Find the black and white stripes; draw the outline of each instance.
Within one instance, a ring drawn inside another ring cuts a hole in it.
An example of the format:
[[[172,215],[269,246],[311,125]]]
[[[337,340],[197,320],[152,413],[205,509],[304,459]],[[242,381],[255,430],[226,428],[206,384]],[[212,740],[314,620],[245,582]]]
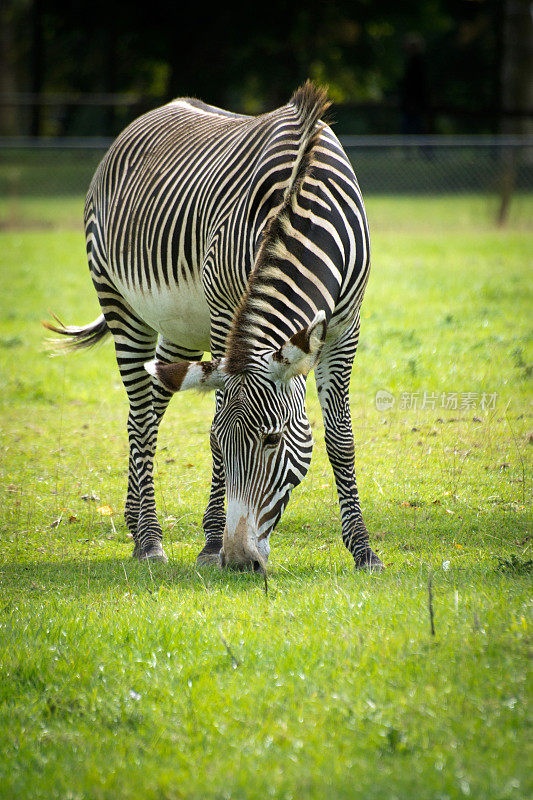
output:
[[[313,443],[305,412],[305,375],[315,366],[326,431],[326,442],[339,493],[344,539],[358,566],[382,566],[371,550],[361,514],[353,468],[353,444],[347,397],[349,378],[359,331],[359,309],[368,277],[370,258],[369,237],[362,198],[350,163],[323,116],[329,104],[324,92],[307,82],[284,107],[255,118],[232,114],[186,97],[140,117],[120,135],[96,171],[87,199],[85,213],[89,265],[104,317],[84,329],[50,326],[68,337],[72,347],[88,346],[110,331],[114,338],[118,365],[129,399],[130,472],[125,519],[135,539],[135,556],[165,559],[155,507],[152,470],[158,426],[173,391],[194,388],[216,389],[216,411],[211,436],[213,467],[211,494],[204,518],[206,545],[198,561],[220,559],[225,563],[265,565],[269,536],[287,503],[292,489],[307,473]],[[210,350],[213,361],[196,363]]]

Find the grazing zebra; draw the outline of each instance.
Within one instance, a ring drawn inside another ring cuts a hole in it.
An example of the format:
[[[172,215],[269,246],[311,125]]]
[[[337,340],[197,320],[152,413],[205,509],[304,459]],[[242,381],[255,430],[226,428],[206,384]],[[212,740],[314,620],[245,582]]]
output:
[[[320,120],[329,105],[325,92],[307,81],[283,108],[255,117],[233,114],[189,98],[175,100],[136,119],[117,139],[99,165],[89,189],[85,209],[86,242],[91,275],[103,313],[96,321],[82,328],[45,323],[50,330],[70,338],[62,341],[68,350],[92,346],[109,333],[113,336],[119,369],[128,396],[129,476],[124,519],[135,541],[134,557],[166,561],[154,498],[153,463],[158,427],[173,392],[189,389],[215,390],[216,409],[210,435],[213,463],[210,497],[203,519],[205,545],[197,558],[198,564],[213,562],[263,570],[269,554],[269,537],[288,502],[292,490],[307,475],[313,441],[305,410],[306,375],[314,368],[324,421],[326,448],[334,472],[340,504],[343,540],[358,567],[380,568],[384,565],[371,549],[362,516],[354,472],[354,447],[348,400],[350,374],[359,334],[361,305],[370,267],[369,237],[363,202],[353,170],[333,131]],[[213,360],[200,361],[207,350]]]

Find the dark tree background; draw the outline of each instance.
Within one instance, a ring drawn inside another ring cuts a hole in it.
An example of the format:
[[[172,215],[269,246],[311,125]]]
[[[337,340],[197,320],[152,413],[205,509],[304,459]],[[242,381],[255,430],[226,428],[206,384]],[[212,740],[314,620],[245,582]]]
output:
[[[74,0],[69,5],[59,0],[3,0],[0,12],[0,132],[58,135],[113,135],[139,113],[176,96],[191,95],[233,110],[255,114],[286,102],[294,89],[308,77],[329,86],[338,129],[352,133],[442,132],[494,132],[501,129],[502,114],[508,120],[527,119],[533,79],[523,74],[531,65],[531,20],[528,0],[348,0],[271,1],[267,4],[196,4],[155,0],[138,4],[123,0]],[[508,30],[521,39],[521,80],[510,65]],[[521,89],[512,90],[510,80]]]

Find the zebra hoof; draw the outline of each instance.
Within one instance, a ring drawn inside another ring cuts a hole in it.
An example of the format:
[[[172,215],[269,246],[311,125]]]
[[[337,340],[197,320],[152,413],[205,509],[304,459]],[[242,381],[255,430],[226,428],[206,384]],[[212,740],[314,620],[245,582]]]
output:
[[[202,567],[211,566],[216,567],[220,569],[222,565],[221,557],[219,552],[207,552],[201,551],[198,555],[196,561],[197,567]]]
[[[371,573],[378,573],[384,570],[385,568],[383,563],[375,553],[370,548],[359,556],[355,561],[355,570],[365,571]]]
[[[159,542],[151,545],[147,550],[143,551],[136,544],[134,551],[133,556],[139,560],[139,561],[148,560],[156,562],[167,563],[168,559],[162,546]]]

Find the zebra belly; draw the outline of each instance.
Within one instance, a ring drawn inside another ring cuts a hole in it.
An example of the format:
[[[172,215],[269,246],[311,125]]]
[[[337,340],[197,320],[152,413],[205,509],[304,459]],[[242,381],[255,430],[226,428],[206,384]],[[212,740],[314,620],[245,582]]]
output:
[[[118,287],[123,297],[138,316],[167,340],[186,349],[210,351],[210,312],[202,286],[192,281],[184,281],[180,286],[170,287],[139,287],[133,288],[122,285]]]

